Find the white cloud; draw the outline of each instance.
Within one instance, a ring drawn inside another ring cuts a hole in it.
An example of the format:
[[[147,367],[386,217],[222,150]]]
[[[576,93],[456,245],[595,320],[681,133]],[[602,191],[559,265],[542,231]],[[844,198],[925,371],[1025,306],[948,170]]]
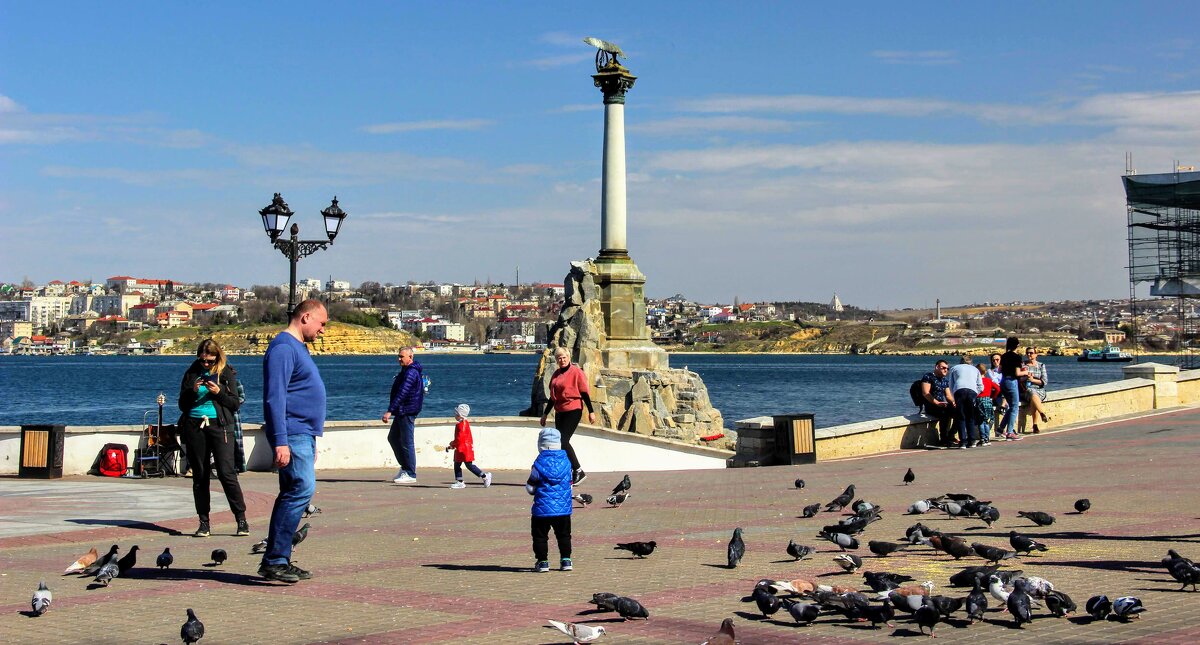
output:
[[[16,101],[5,95],[0,95],[0,114],[12,113],[25,111]]]
[[[797,122],[780,119],[771,119],[741,116],[695,117],[682,116],[668,119],[641,122],[630,125],[627,129],[631,132],[659,136],[691,135],[712,132],[776,133],[791,131],[801,124]]]
[[[530,67],[542,70],[571,66],[575,66],[594,59],[594,53],[582,52],[584,53],[578,53],[555,55],[517,61],[514,65],[522,67]]]
[[[373,134],[388,134],[435,130],[478,130],[494,124],[490,119],[443,119],[441,120],[428,120],[384,123],[362,126],[361,131]]]
[[[871,53],[872,56],[887,64],[895,64],[925,66],[953,65],[959,63],[955,52],[946,50],[924,50],[920,51],[900,50],[876,50]]]

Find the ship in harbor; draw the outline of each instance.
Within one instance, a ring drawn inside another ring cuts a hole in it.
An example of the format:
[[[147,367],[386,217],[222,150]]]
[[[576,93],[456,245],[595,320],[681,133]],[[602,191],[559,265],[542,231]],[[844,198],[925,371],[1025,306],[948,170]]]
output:
[[[1123,351],[1117,346],[1109,344],[1100,349],[1085,349],[1078,357],[1078,362],[1132,362],[1133,356],[1128,352]]]

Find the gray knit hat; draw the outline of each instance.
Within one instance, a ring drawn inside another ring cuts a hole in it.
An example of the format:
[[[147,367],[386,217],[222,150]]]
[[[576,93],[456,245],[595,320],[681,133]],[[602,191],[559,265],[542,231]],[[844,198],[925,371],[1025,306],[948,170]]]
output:
[[[561,449],[561,434],[556,428],[545,428],[540,431],[538,438],[538,446],[539,450],[556,450]]]
[[[465,418],[469,417],[470,411],[470,405],[464,403],[457,405],[454,409],[457,414],[462,417]]]

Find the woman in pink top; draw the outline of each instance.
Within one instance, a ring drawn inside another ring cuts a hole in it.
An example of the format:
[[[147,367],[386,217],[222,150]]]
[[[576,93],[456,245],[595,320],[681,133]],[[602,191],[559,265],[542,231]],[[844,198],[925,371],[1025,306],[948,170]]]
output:
[[[567,453],[573,472],[573,484],[580,484],[587,476],[583,470],[570,443],[570,439],[582,418],[583,406],[587,406],[589,423],[594,424],[595,416],[589,394],[587,378],[581,368],[571,363],[571,354],[567,349],[560,347],[554,351],[554,357],[558,368],[552,376],[550,384],[550,396],[540,422],[544,428],[552,408],[555,413],[555,426],[561,435],[561,446]]]

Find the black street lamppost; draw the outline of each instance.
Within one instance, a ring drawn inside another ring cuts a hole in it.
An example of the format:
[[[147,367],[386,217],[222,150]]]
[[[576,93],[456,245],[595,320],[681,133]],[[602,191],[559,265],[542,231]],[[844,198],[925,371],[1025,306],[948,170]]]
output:
[[[275,193],[271,204],[259,211],[262,217],[264,228],[275,248],[281,251],[290,261],[290,282],[288,308],[289,317],[296,306],[297,261],[327,247],[334,241],[347,214],[338,205],[338,199],[334,197],[330,206],[321,211],[325,224],[328,240],[298,240],[299,225],[294,223],[290,227],[290,238],[285,240],[279,239],[293,214],[279,192]]]

